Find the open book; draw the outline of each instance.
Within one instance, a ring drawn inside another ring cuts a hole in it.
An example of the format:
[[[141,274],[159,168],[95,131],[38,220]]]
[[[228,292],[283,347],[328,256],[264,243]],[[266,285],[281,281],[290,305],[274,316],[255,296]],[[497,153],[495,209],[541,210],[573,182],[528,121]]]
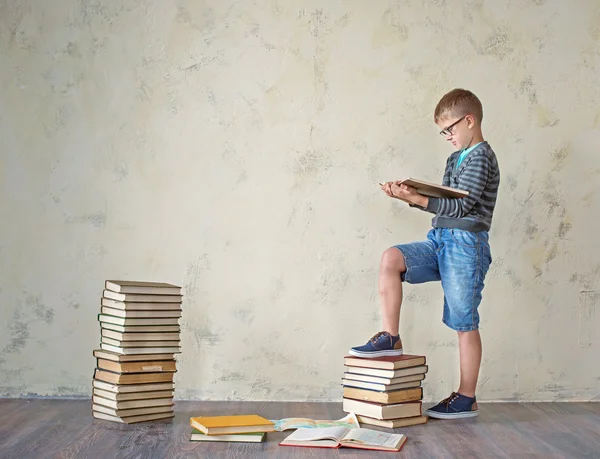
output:
[[[330,427],[326,428],[300,428],[295,431],[279,444],[283,446],[293,446],[335,448],[343,447],[396,452],[400,450],[407,439],[405,435],[401,434],[391,434],[374,430],[362,428]]]
[[[418,193],[425,196],[448,198],[462,198],[469,195],[468,191],[458,189],[436,184],[413,178],[408,178],[399,182],[399,184],[403,184],[417,189]]]
[[[360,425],[355,414],[351,413],[346,416],[338,420],[314,420],[307,418],[288,418],[272,421],[275,425],[274,431],[283,431],[292,429],[296,429],[304,427],[309,428],[341,427],[352,428],[359,428]]]

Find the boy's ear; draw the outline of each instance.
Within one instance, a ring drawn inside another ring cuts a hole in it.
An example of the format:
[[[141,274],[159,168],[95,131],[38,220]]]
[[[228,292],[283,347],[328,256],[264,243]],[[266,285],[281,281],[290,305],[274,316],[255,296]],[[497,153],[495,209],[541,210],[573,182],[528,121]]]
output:
[[[473,115],[466,115],[467,125],[470,130],[476,126],[476,121]]]

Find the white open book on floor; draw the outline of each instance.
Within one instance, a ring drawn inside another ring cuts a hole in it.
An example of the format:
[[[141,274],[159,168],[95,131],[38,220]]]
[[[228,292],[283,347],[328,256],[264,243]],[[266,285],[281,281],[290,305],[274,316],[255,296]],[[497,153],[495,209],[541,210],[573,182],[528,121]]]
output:
[[[283,446],[295,446],[312,447],[335,448],[342,447],[388,451],[400,451],[406,440],[406,436],[402,434],[392,434],[364,428],[329,427],[327,428],[300,428],[295,431],[279,444]]]

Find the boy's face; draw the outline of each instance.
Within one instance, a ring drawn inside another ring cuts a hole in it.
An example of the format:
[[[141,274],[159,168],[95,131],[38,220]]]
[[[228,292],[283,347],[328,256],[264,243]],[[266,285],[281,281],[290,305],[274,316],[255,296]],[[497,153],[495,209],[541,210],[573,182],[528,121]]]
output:
[[[474,119],[472,115],[466,115],[461,117],[444,117],[439,119],[436,123],[440,129],[440,134],[457,149],[461,150],[467,147],[470,143],[473,137]]]

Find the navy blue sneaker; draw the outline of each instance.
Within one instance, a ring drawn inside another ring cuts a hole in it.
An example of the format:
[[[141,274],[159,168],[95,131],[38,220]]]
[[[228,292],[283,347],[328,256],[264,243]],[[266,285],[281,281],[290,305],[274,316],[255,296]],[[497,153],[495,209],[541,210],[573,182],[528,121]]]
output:
[[[471,398],[455,392],[453,392],[450,396],[433,407],[426,410],[424,414],[431,418],[444,419],[466,418],[478,416],[478,408],[475,396]]]
[[[351,348],[349,354],[357,357],[368,358],[388,356],[398,356],[403,354],[402,344],[399,335],[393,336],[387,332],[379,332],[370,339],[365,345]]]

